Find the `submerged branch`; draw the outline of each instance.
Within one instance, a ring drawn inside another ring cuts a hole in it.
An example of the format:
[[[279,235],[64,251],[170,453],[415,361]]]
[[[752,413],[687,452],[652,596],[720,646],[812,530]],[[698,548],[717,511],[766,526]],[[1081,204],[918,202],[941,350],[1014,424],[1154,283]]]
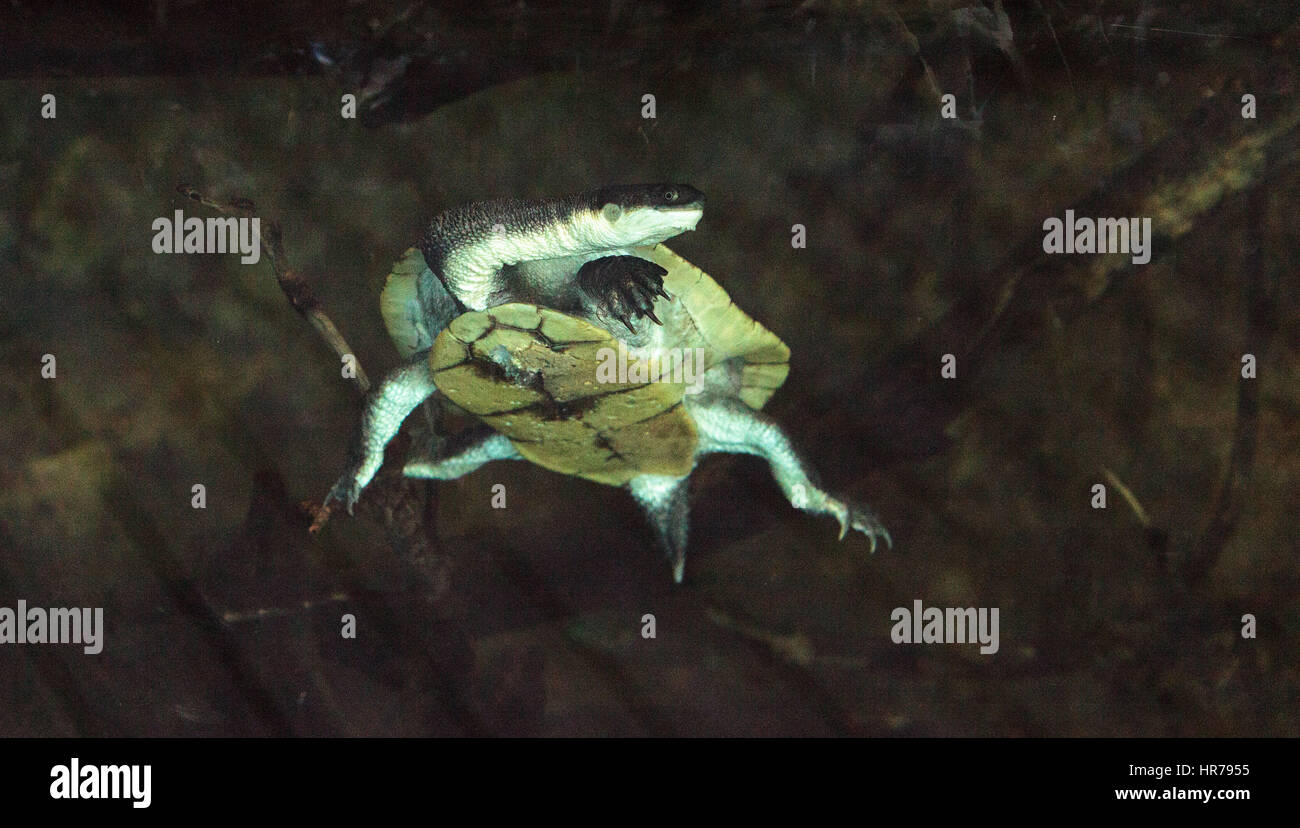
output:
[[[355,376],[350,377],[362,395],[370,390],[370,381],[343,335],[324,310],[308,283],[288,266],[283,250],[281,227],[277,221],[267,220],[265,229],[260,236],[262,252],[268,257],[278,284],[293,308],[309,322],[323,340],[342,360],[351,357],[355,366]],[[251,217],[255,209],[254,202],[245,198],[235,198],[227,201],[208,198],[195,188],[182,185],[177,188],[178,192],[188,198],[226,215]]]

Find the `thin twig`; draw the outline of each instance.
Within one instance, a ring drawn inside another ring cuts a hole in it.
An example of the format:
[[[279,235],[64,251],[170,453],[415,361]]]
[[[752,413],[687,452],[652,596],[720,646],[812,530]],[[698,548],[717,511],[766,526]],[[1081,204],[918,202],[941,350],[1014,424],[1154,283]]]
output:
[[[349,601],[351,597],[345,592],[336,592],[325,597],[313,600],[301,600],[296,605],[284,606],[270,606],[244,611],[228,610],[221,613],[221,620],[228,625],[250,621],[259,621],[269,618],[297,615],[324,605]]]
[[[1151,521],[1145,510],[1130,489],[1108,468],[1103,467],[1103,473],[1112,486],[1117,489],[1133,511],[1143,527],[1148,529],[1151,525]]]
[[[1236,528],[1246,504],[1246,496],[1257,448],[1260,413],[1260,380],[1243,372],[1237,379],[1237,408],[1229,458],[1218,487],[1208,521],[1198,541],[1186,556],[1183,568],[1183,580],[1192,587],[1201,584],[1213,569]],[[1273,209],[1268,192],[1258,188],[1251,192],[1246,207],[1249,217],[1244,224],[1249,250],[1242,265],[1247,319],[1243,350],[1262,362],[1278,327],[1277,302],[1283,266],[1276,257],[1267,255]],[[1270,157],[1279,154],[1270,147]]]
[[[1111,23],[1112,28],[1120,28],[1137,29],[1154,32],[1192,36],[1214,39],[1215,38],[1222,38],[1248,40],[1254,40],[1256,39],[1244,36],[1218,33],[1212,33],[1166,28],[1143,26],[1135,26],[1116,23]]]
[[[278,284],[294,309],[309,322],[325,342],[342,359],[351,358],[356,369],[352,381],[363,395],[370,390],[370,381],[343,335],[322,308],[309,284],[287,265],[283,251],[281,227],[277,221],[266,219],[266,225],[260,235],[262,251],[269,259]],[[193,187],[182,185],[176,188],[181,195],[224,214],[250,218],[255,210],[255,204],[248,198],[236,198],[226,201],[209,198]]]
[[[1077,89],[1074,82],[1073,76],[1049,15],[1038,0],[1035,0],[1035,5],[1045,21],[1058,55],[1062,61],[1067,76],[1067,80],[1076,103],[1080,101]]]

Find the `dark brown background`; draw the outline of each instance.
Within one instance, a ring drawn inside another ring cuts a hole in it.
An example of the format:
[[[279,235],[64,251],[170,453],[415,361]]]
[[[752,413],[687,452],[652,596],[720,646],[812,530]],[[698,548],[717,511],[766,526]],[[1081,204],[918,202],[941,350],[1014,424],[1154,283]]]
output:
[[[1296,735],[1298,436],[1296,11],[1289,4],[1143,3],[973,5],[952,3],[677,4],[221,4],[196,0],[148,5],[7,4],[0,54],[0,384],[0,604],[104,606],[106,650],[93,658],[70,646],[0,646],[0,735],[430,734]],[[893,532],[897,549],[871,557],[861,536],[836,544],[833,522],[793,512],[757,459],[710,457],[696,473],[687,583],[677,587],[625,494],[521,464],[497,464],[437,488],[396,477],[411,426],[357,510],[311,539],[301,501],[321,498],[339,471],[358,402],[331,355],[283,299],[267,267],[216,256],[157,256],[150,249],[154,217],[208,214],[174,192],[178,183],[257,201],[259,215],[282,221],[287,250],[374,377],[397,363],[377,311],[382,276],[433,211],[477,197],[554,195],[611,181],[688,180],[711,197],[704,222],[675,245],[793,347],[792,376],[769,408],[800,440],[830,486],[873,505]],[[1042,221],[1072,206],[1089,215],[1154,215],[1158,239],[1152,264],[1041,255]],[[1000,607],[1001,651],[893,645],[889,612],[918,598],[928,605]],[[956,94],[963,125],[936,119],[938,92]],[[365,123],[338,118],[340,94],[360,94]],[[958,355],[958,382],[936,378],[941,354]],[[1143,506],[1146,525],[1105,475],[1108,469]],[[1240,356],[1258,357],[1259,379],[1240,382]],[[57,94],[58,119],[39,118],[42,93]],[[1260,118],[1240,119],[1242,93],[1256,94]],[[358,616],[358,639],[339,638],[342,613]],[[1089,508],[1093,484],[1108,484],[1109,508]],[[657,95],[658,120],[640,119],[642,94]],[[491,485],[507,485],[508,509],[490,509]],[[207,510],[189,508],[193,483],[207,485]],[[808,249],[790,248],[791,224],[808,227]],[[58,379],[40,379],[43,353],[57,355]],[[1258,639],[1240,638],[1242,614],[1257,616]],[[642,614],[656,614],[658,638],[639,637]]]

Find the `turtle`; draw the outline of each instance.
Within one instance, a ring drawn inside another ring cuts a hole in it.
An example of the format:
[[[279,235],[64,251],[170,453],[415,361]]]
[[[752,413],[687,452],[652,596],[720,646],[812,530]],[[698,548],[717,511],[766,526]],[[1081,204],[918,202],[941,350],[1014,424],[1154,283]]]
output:
[[[532,201],[500,200],[457,207],[434,218],[416,248],[408,249],[389,275],[380,304],[390,336],[406,360],[368,393],[344,473],[324,500],[323,516],[339,502],[350,511],[383,460],[384,448],[413,409],[429,399],[456,399],[489,428],[480,435],[459,435],[435,457],[411,460],[403,472],[409,476],[452,480],[494,459],[529,459],[555,471],[627,488],[647,513],[680,583],[684,570],[687,515],[686,482],[699,457],[716,451],[765,456],[788,499],[798,508],[836,516],[843,537],[851,527],[893,546],[891,537],[871,511],[823,492],[781,428],[760,411],[788,374],[789,350],[780,339],[740,310],[712,278],[664,246],[663,241],[695,227],[703,213],[704,194],[687,184],[610,185],[570,196]],[[700,368],[690,389],[686,381],[599,383],[600,349],[631,353],[633,366],[656,354],[692,355]]]
[[[436,337],[428,358],[435,383],[445,397],[492,430],[443,457],[413,459],[403,468],[406,476],[445,480],[458,478],[493,460],[527,460],[552,471],[627,489],[647,514],[679,584],[684,575],[688,513],[688,480],[700,457],[715,452],[755,454],[767,459],[782,490],[795,508],[836,517],[842,539],[851,527],[868,535],[874,553],[878,538],[892,548],[892,537],[871,510],[825,493],[782,429],[760,411],[788,376],[790,350],[783,341],[740,309],[710,276],[662,244],[635,249],[632,253],[664,268],[664,292],[650,310],[661,322],[641,338],[601,327],[587,319],[529,303],[510,303],[460,315]]]
[[[703,213],[704,194],[687,184],[609,185],[573,195],[527,201],[508,199],[473,203],[449,209],[431,220],[416,249],[409,249],[391,272],[381,300],[386,325],[406,362],[386,375],[368,394],[349,449],[347,467],[324,500],[322,514],[328,516],[334,503],[345,504],[349,512],[383,462],[384,450],[410,412],[437,392],[425,354],[438,334],[459,314],[514,302],[530,302],[591,320],[605,328],[618,323],[635,335],[635,324],[654,323],[653,300],[661,295],[663,268],[629,251],[657,243],[695,228]]]

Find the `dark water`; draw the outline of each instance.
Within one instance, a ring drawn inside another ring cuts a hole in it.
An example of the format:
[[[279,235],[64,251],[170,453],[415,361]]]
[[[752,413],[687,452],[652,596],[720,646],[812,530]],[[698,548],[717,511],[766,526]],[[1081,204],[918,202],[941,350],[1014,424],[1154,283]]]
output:
[[[367,52],[367,20],[273,21],[228,53],[184,36],[214,13],[202,4],[141,24],[152,34],[113,51],[92,34],[82,55],[30,11],[21,33],[43,46],[11,51],[0,93],[0,418],[0,606],[103,607],[106,629],[99,655],[72,645],[0,645],[0,735],[505,734],[1296,735],[1300,337],[1295,10],[1280,4],[1227,12],[1212,4],[1111,4],[1092,13],[989,8],[890,12],[833,4],[766,8],[746,25],[738,7],[695,18],[667,3],[661,15],[585,5],[571,52],[536,33],[561,21],[461,19],[445,65],[419,49],[420,16]],[[153,252],[155,218],[213,214],[175,192],[178,184],[256,201],[256,215],[282,223],[286,258],[313,289],[373,378],[399,364],[377,309],[384,274],[435,211],[484,197],[547,197],[612,182],[686,180],[710,196],[700,228],[673,243],[792,348],[791,376],[767,408],[796,437],[830,489],[875,507],[896,545],[871,557],[860,534],[837,543],[834,522],[793,511],[759,459],[710,456],[694,474],[687,582],[675,586],[640,514],[625,493],[521,463],[498,463],[444,485],[401,479],[401,459],[427,428],[414,416],[355,512],[309,536],[310,511],[340,472],[360,401],[334,356],[284,299],[266,261]],[[1152,218],[1152,257],[1043,254],[1044,221],[1079,216]],[[999,609],[999,647],[894,644],[892,612],[923,605]],[[361,89],[366,123],[340,117],[340,95]],[[386,96],[383,75],[413,53],[406,85]],[[507,508],[491,507],[493,485],[506,488]],[[56,118],[41,117],[45,93],[55,95]],[[1242,118],[1244,94],[1254,95],[1257,118]],[[939,116],[950,91],[958,118]]]

